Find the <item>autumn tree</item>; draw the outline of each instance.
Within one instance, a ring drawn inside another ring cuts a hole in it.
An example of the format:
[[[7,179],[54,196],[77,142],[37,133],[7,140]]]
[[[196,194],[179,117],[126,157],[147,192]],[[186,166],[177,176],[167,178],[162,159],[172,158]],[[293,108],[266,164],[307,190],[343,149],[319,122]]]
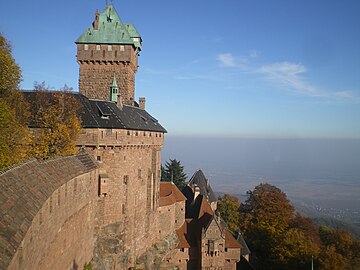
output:
[[[12,56],[12,50],[11,46],[4,36],[0,32],[0,91],[3,93],[7,91],[11,91],[17,89],[22,78],[21,73],[20,67],[16,63]]]
[[[217,212],[220,213],[220,214],[222,218],[226,223],[228,227],[231,231],[235,232],[239,231],[239,219],[240,215],[239,211],[240,203],[238,198],[234,196],[228,194],[224,194],[224,195],[219,197],[218,199],[217,208]]]
[[[248,198],[240,207],[240,226],[244,234],[246,240],[253,253],[256,269],[303,269],[310,266],[312,256],[318,254],[319,248],[317,244],[312,238],[307,236],[306,230],[306,226],[302,229],[290,226],[294,223],[295,214],[292,206],[285,193],[275,186],[266,183],[256,186],[254,190],[248,192]]]
[[[354,237],[351,233],[338,228],[334,229],[327,228],[323,226],[319,228],[319,235],[324,246],[323,250],[320,255],[319,259],[320,269],[329,269],[333,263],[333,269],[360,269],[360,241]],[[331,262],[331,258],[337,259],[332,261]]]
[[[288,225],[294,216],[294,209],[290,202],[287,198],[286,194],[276,187],[267,183],[261,184],[255,187],[254,191],[248,191],[248,198],[240,207],[242,219],[246,224],[252,224],[271,228],[272,230],[283,231]]]
[[[181,191],[185,186],[186,184],[186,180],[187,176],[184,172],[184,166],[181,165],[180,161],[179,161],[175,159],[171,159],[165,163],[165,167],[162,166],[161,173],[161,181],[173,182]]]
[[[18,89],[21,81],[21,71],[12,56],[12,50],[10,45],[3,35],[0,34],[0,169],[21,161],[29,157],[29,146],[31,142],[30,132],[27,126],[29,118],[28,104],[25,101],[21,93]]]
[[[13,164],[18,163],[27,158],[28,158],[28,147],[31,141],[29,132],[28,128],[21,123],[16,116],[14,109],[10,108],[4,101],[0,99],[0,170]]]
[[[35,136],[33,148],[33,154],[36,158],[45,159],[57,156],[61,156],[75,154],[77,150],[75,142],[78,137],[81,127],[81,122],[77,115],[77,110],[79,107],[79,103],[75,96],[71,93],[66,85],[61,91],[49,91],[49,87],[42,83],[35,83],[34,87],[36,91],[34,98],[31,103],[32,120],[31,125],[34,131]]]

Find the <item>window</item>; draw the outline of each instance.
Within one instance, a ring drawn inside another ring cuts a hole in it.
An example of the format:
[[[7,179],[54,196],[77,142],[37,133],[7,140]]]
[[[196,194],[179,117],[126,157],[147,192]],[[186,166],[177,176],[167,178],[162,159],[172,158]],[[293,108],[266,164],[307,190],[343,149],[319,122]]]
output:
[[[180,248],[180,252],[184,252],[184,248]]]
[[[108,136],[112,135],[112,129],[106,129],[106,136]]]
[[[52,197],[50,197],[49,206],[49,212],[52,213]]]
[[[112,51],[112,45],[108,45],[108,51]]]
[[[142,170],[140,169],[138,169],[138,178],[141,179],[142,177]]]
[[[97,156],[97,161],[101,161],[101,159],[102,161],[101,156]]]
[[[124,185],[125,184],[129,183],[128,182],[129,176],[127,175],[126,174],[123,178]]]
[[[214,254],[215,245],[214,240],[208,240],[208,253],[212,254],[213,252]]]
[[[65,188],[64,197],[67,198],[67,181],[65,184]]]
[[[125,51],[125,46],[124,45],[120,45],[120,51]]]
[[[75,177],[74,182],[73,194],[76,194],[77,188],[77,180]]]
[[[58,194],[57,200],[58,198],[58,203],[57,201],[58,206],[60,206],[61,200],[60,188],[59,190],[58,188],[58,192],[57,196]]]
[[[100,45],[96,45],[96,50],[99,51],[100,51]]]
[[[84,50],[86,50],[87,52],[88,48],[88,44],[85,44],[84,46]]]
[[[103,57],[105,57],[105,50],[103,50]]]
[[[117,49],[115,52],[115,57],[117,57]]]

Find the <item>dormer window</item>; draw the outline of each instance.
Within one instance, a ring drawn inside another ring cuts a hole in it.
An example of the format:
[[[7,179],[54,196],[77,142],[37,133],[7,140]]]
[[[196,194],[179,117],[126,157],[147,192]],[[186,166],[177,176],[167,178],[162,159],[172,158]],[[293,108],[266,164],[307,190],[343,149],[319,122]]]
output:
[[[108,111],[106,107],[102,106],[102,108],[100,107],[98,103],[96,105],[99,111],[99,112],[101,119],[109,119],[110,115],[110,111]]]

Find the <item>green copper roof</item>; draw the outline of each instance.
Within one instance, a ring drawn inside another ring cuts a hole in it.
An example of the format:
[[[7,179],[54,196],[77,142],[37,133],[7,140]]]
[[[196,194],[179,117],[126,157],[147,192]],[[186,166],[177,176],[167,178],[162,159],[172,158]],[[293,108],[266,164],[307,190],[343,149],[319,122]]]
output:
[[[112,88],[118,88],[118,87],[117,83],[116,78],[114,73],[113,79],[111,85]]]
[[[132,44],[137,48],[141,49],[141,38],[139,34],[135,28],[132,24],[123,24],[119,17],[117,12],[112,4],[109,4],[103,12],[99,16],[98,29],[94,29],[95,22],[77,39],[75,43],[87,43],[110,44]]]
[[[118,87],[116,79],[115,74],[114,74],[112,82],[109,88],[110,92],[110,101],[117,102],[118,98]]]

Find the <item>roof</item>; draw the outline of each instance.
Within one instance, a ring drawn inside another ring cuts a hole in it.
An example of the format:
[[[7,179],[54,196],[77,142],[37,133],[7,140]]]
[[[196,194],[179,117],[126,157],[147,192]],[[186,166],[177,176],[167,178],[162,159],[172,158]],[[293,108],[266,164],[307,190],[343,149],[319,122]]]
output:
[[[63,157],[42,162],[35,160],[29,161],[7,170],[0,173],[0,233],[0,269],[6,269],[16,251],[31,225],[34,218],[45,202],[55,190],[70,180],[75,177],[91,171],[97,168],[96,162],[87,154],[84,153],[76,156]]]
[[[242,246],[234,237],[226,228],[225,231],[225,247],[228,248],[242,248]]]
[[[75,43],[86,43],[109,44],[129,44],[133,45],[137,48],[141,49],[141,38],[138,32],[135,27],[131,24],[123,24],[116,10],[112,4],[109,4],[103,12],[99,14],[98,21],[98,29],[94,29],[96,28],[94,23],[77,39]]]
[[[82,128],[107,128],[111,129],[116,128],[120,129],[141,130],[167,133],[167,132],[156,119],[143,109],[134,106],[124,105],[120,109],[116,103],[109,101],[88,99],[87,97],[78,93],[74,93],[70,92],[69,95],[74,95],[79,102],[78,114],[82,121]],[[36,91],[24,91],[24,96],[30,104],[36,102]],[[36,126],[30,123],[31,128]],[[48,90],[47,94],[51,94],[52,92]]]
[[[177,202],[184,201],[186,200],[186,198],[180,191],[174,183],[170,182],[160,182],[160,191],[159,206],[164,206],[171,205]]]
[[[187,198],[186,203],[186,212],[185,214],[186,218],[194,218],[198,219],[202,217],[206,212],[210,215],[214,215],[214,213],[206,198],[202,195],[200,194],[194,199],[193,195],[189,196],[190,192],[187,192],[189,188],[191,190],[190,186],[186,186],[183,190],[183,192]]]
[[[208,180],[205,176],[202,170],[197,170],[191,178],[189,182],[189,185],[193,187],[196,185],[200,188],[200,194],[204,195],[208,199],[209,203],[217,201],[216,197],[212,189]]]
[[[196,247],[198,241],[201,237],[201,233],[203,230],[207,230],[211,222],[216,222],[221,231],[225,232],[225,248],[242,248],[242,243],[238,241],[234,237],[230,231],[222,223],[217,220],[215,214],[210,205],[205,195],[202,195],[201,193],[194,198],[194,191],[189,184],[182,190],[187,199],[186,204],[186,224],[184,223],[182,227],[177,231],[179,242],[178,248]],[[190,242],[192,238],[193,242]]]
[[[176,229],[176,232],[179,242],[176,248],[189,248],[193,246],[194,245],[192,245],[195,239],[191,239],[188,228],[191,220],[189,220],[187,219],[177,231]]]
[[[236,237],[238,242],[240,243],[242,247],[242,251],[241,254],[243,255],[247,255],[251,253],[249,248],[246,243],[241,233],[239,232],[238,232]]]

